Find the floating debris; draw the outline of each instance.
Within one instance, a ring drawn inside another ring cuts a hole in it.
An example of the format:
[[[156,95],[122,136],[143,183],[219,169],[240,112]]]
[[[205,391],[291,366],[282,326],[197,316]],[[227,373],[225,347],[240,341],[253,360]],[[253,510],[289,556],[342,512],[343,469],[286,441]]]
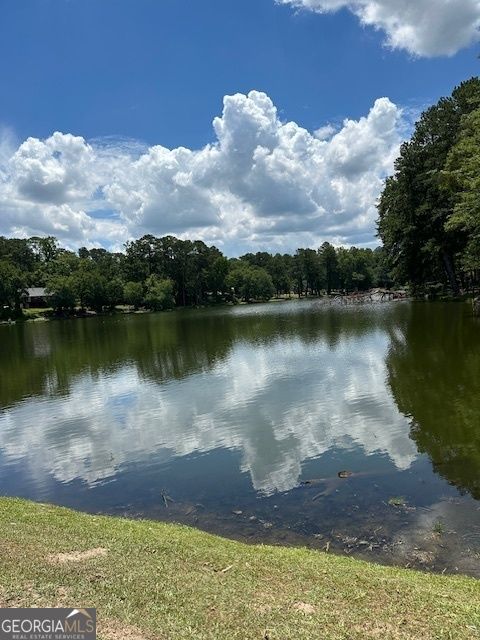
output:
[[[175,502],[174,499],[169,496],[166,492],[162,491],[160,495],[161,495],[162,499],[163,499],[165,508],[168,508],[168,504],[169,502],[173,503]]]
[[[395,496],[397,497],[392,497],[388,500],[388,504],[391,506],[397,507],[401,507],[406,505],[406,501],[405,497],[401,496]]]

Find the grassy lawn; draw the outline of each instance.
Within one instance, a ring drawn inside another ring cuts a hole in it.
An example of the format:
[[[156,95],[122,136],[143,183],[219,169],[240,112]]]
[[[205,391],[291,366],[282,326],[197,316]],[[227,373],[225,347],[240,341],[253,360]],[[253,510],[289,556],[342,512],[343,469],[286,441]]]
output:
[[[27,308],[23,309],[23,313],[24,315],[27,319],[36,318],[44,316],[53,311],[54,310],[50,307],[47,307],[43,308]]]
[[[125,640],[160,639],[318,640],[379,638],[386,639],[480,638],[480,583],[470,578],[429,575],[407,570],[382,567],[346,558],[304,549],[244,545],[181,526],[86,515],[61,508],[5,498],[0,500],[1,561],[0,574],[0,606],[96,606],[100,638]]]

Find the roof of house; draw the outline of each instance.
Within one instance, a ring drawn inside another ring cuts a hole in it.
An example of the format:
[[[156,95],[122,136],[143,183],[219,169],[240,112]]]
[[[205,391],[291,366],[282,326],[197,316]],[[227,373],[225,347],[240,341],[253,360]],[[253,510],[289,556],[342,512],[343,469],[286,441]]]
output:
[[[48,295],[45,288],[41,287],[31,287],[33,288],[28,288],[26,289],[28,298],[29,297],[43,297],[48,296]]]

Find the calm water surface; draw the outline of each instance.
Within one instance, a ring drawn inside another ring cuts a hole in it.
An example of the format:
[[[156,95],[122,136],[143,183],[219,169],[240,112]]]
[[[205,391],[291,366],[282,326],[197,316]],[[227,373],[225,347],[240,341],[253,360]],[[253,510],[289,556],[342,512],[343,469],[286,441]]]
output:
[[[246,540],[309,545],[386,562],[480,575],[480,322],[472,317],[468,304],[389,303],[351,308],[304,301],[240,307],[55,322],[39,322],[0,327],[0,493],[66,505],[83,510],[180,521],[214,532]],[[339,471],[349,471],[348,478],[338,478]]]

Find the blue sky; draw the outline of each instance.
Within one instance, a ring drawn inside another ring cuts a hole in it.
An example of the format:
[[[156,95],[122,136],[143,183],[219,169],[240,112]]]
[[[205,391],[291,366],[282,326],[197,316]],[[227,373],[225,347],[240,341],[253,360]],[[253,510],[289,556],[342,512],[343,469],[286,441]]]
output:
[[[93,244],[119,245],[128,238],[148,231],[201,237],[234,253],[245,248],[288,248],[329,239],[337,243],[374,243],[374,191],[367,189],[353,209],[343,192],[372,182],[372,175],[342,168],[352,141],[366,136],[362,122],[370,126],[369,136],[379,135],[374,149],[357,150],[359,156],[371,154],[377,189],[411,123],[411,113],[449,93],[462,80],[479,73],[477,36],[465,30],[480,5],[477,0],[456,0],[455,16],[465,10],[464,23],[455,23],[447,35],[452,0],[415,0],[424,13],[415,17],[412,43],[395,40],[399,17],[386,15],[385,0],[253,0],[0,0],[0,189],[4,210],[0,233],[25,235],[53,233],[70,245]],[[239,145],[227,142],[255,137],[247,150],[251,161],[242,183],[238,185]],[[294,182],[297,174],[305,176],[302,195],[293,183],[281,201],[265,202],[278,182]],[[208,154],[181,156],[176,147],[200,150],[209,143],[225,154],[220,159]],[[308,150],[289,147],[292,136],[281,126],[294,122]],[[445,18],[431,38],[435,25],[423,24],[443,3]],[[124,137],[145,143],[143,163],[139,166],[138,149],[131,153]],[[270,149],[260,169],[253,159],[263,137],[262,149]],[[213,117],[223,118],[223,142],[212,128]],[[216,166],[232,161],[232,173],[213,176]],[[151,154],[153,144],[172,149],[173,154]],[[334,168],[346,182],[340,193],[335,185]],[[56,131],[77,136],[73,141],[50,137]],[[224,97],[244,94],[229,104],[230,116],[225,112]],[[336,131],[321,133],[319,141],[312,132],[332,124]],[[377,12],[373,26],[365,26],[366,11]],[[334,3],[346,5],[337,12],[319,13]],[[315,193],[315,170],[326,192]],[[393,107],[383,104],[371,115],[377,100],[386,97]],[[449,55],[439,55],[448,39]],[[139,196],[135,202],[126,202],[132,192]],[[29,136],[38,139],[34,145],[24,142]],[[397,0],[407,10],[411,0]],[[353,126],[345,131],[344,120],[348,118]],[[102,174],[102,180],[91,179],[93,174]],[[268,104],[277,107],[273,116]],[[161,208],[167,199],[168,213]]]

